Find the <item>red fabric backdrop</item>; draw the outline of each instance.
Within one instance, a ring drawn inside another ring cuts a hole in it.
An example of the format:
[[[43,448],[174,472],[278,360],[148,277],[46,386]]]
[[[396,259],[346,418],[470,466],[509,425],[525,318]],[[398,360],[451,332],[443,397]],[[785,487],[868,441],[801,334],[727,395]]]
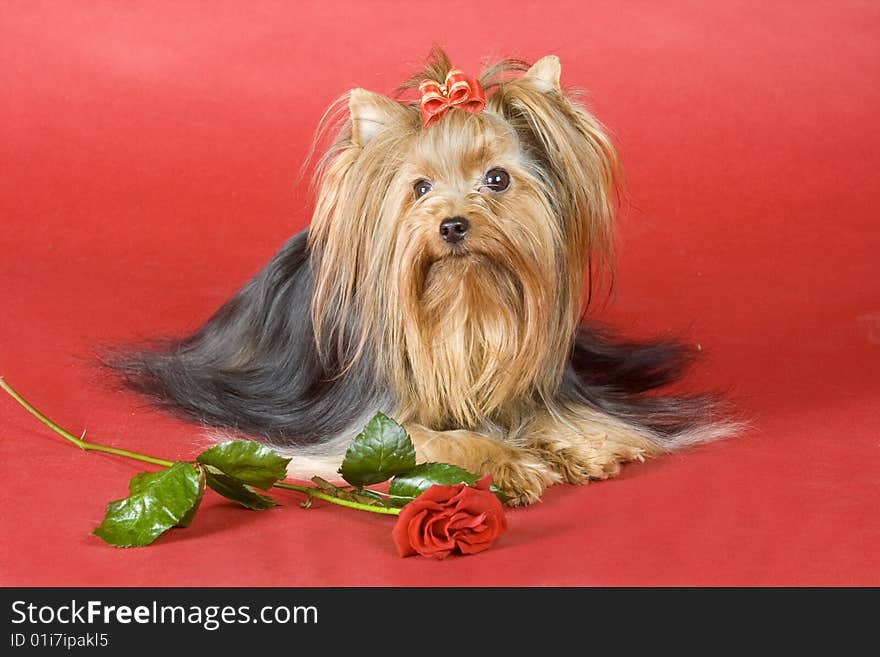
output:
[[[323,107],[352,86],[390,93],[436,42],[445,45],[459,67],[475,72],[483,57],[560,55],[564,83],[589,89],[591,107],[613,132],[627,173],[628,206],[619,223],[619,275],[615,298],[595,314],[635,335],[685,331],[708,355],[691,379],[691,387],[729,387],[752,426],[741,438],[625,468],[619,479],[582,487],[556,486],[534,507],[509,512],[509,530],[488,553],[441,562],[397,558],[390,539],[392,520],[320,504],[301,511],[296,495],[280,493],[284,508],[252,514],[211,496],[190,529],[172,532],[146,549],[110,549],[89,533],[141,465],[123,459],[81,452],[60,441],[5,397],[0,398],[1,531],[0,582],[7,585],[730,585],[880,584],[880,298],[877,209],[880,198],[880,10],[875,3],[849,2],[563,2],[338,2],[328,3],[220,3],[10,2],[0,10],[0,373],[64,425],[93,439],[170,458],[193,457],[200,429],[150,411],[131,395],[111,392],[87,360],[94,345],[195,328],[309,218],[311,198],[298,172]]]

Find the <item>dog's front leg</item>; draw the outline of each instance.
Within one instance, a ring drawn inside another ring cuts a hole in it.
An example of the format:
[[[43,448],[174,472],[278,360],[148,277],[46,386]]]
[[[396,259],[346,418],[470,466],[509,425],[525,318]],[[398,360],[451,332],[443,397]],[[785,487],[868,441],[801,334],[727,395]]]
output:
[[[418,424],[407,424],[405,427],[414,442],[418,462],[439,462],[453,464],[479,475],[491,474],[493,478],[493,483],[508,496],[508,504],[512,506],[529,504],[538,500],[546,487],[561,480],[560,476],[534,452],[505,442],[499,438],[464,430],[435,431]]]

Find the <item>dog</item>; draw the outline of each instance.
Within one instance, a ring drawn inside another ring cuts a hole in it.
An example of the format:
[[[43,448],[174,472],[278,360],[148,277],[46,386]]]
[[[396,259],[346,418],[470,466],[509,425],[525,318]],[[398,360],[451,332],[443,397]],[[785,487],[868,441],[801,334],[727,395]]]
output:
[[[619,166],[613,145],[601,123],[562,85],[559,58],[547,55],[533,64],[505,59],[472,78],[454,68],[444,51],[435,48],[421,71],[403,84],[395,99],[359,88],[348,92],[327,111],[316,141],[329,141],[315,168],[316,201],[311,225],[291,238],[269,262],[193,334],[121,350],[110,363],[129,386],[185,418],[268,443],[294,458],[291,475],[336,471],[351,440],[378,409],[397,419],[412,437],[419,461],[447,462],[491,477],[513,505],[535,503],[550,484],[611,478],[622,465],[731,434],[719,395],[662,396],[652,391],[681,377],[695,351],[674,339],[637,343],[617,339],[604,327],[582,321],[593,289],[609,276]]]

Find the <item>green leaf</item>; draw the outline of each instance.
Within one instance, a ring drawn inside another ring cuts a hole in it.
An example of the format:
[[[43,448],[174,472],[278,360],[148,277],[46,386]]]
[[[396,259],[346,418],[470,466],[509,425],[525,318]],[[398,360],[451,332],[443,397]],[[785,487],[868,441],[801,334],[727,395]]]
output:
[[[252,488],[229,476],[222,473],[216,473],[209,470],[206,474],[207,478],[207,485],[217,493],[251,510],[264,510],[280,505],[270,497],[255,492]]]
[[[381,413],[377,413],[364,428],[362,432],[353,440],[346,453],[339,472],[346,481],[355,486],[363,486],[382,482],[397,474],[408,471],[415,466],[415,450],[411,439],[400,425],[392,419]]]
[[[397,475],[389,485],[389,494],[399,497],[415,498],[433,485],[447,485],[464,484],[473,486],[479,477],[457,466],[443,463],[422,463],[407,472]]]
[[[130,496],[107,504],[105,518],[93,533],[109,544],[119,547],[144,546],[149,544],[170,528],[188,524],[200,502],[204,491],[205,479],[203,470],[189,463],[177,462],[169,468],[155,472],[137,474],[129,483]]]
[[[286,477],[286,468],[291,459],[283,457],[264,445],[249,440],[234,440],[218,444],[203,452],[195,459],[200,463],[211,466],[242,483],[266,490],[272,487],[274,483]]]
[[[472,487],[480,477],[455,465],[443,463],[423,463],[416,466],[410,471],[397,475],[391,482],[388,490],[391,500],[395,505],[402,506],[411,501],[433,485],[448,485],[465,484]],[[503,503],[506,499],[506,495],[499,489],[491,484],[490,489]]]
[[[184,528],[189,526],[199,508],[205,492],[206,484],[206,468],[199,464],[195,464],[194,466],[197,470],[199,475],[198,492],[198,496],[196,501],[192,507],[176,525],[178,527]]]

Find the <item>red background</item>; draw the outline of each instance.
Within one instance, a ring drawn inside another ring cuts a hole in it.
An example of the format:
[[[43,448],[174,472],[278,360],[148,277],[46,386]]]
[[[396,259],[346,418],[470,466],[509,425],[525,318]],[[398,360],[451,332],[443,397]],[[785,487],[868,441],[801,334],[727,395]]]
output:
[[[636,335],[685,331],[708,354],[689,385],[728,387],[752,426],[741,438],[625,468],[619,479],[583,487],[555,486],[533,507],[509,512],[509,530],[488,553],[441,562],[396,556],[390,537],[392,520],[321,504],[301,511],[296,494],[278,492],[285,506],[266,513],[245,512],[210,494],[190,529],[172,532],[147,549],[113,550],[89,533],[141,464],[110,456],[83,453],[57,439],[10,400],[0,397],[1,509],[0,582],[12,585],[880,585],[880,285],[878,279],[880,8],[872,2],[626,2],[337,2],[328,3],[2,3],[0,21],[0,374],[63,425],[96,440],[169,458],[191,458],[199,447],[200,429],[148,410],[132,395],[113,392],[87,360],[94,345],[195,328],[310,218],[311,197],[298,172],[321,112],[334,97],[356,85],[389,94],[436,42],[445,45],[458,66],[475,72],[484,57],[560,55],[564,83],[589,89],[592,108],[612,131],[626,169],[629,205],[619,221],[619,277],[614,300],[593,313]]]

